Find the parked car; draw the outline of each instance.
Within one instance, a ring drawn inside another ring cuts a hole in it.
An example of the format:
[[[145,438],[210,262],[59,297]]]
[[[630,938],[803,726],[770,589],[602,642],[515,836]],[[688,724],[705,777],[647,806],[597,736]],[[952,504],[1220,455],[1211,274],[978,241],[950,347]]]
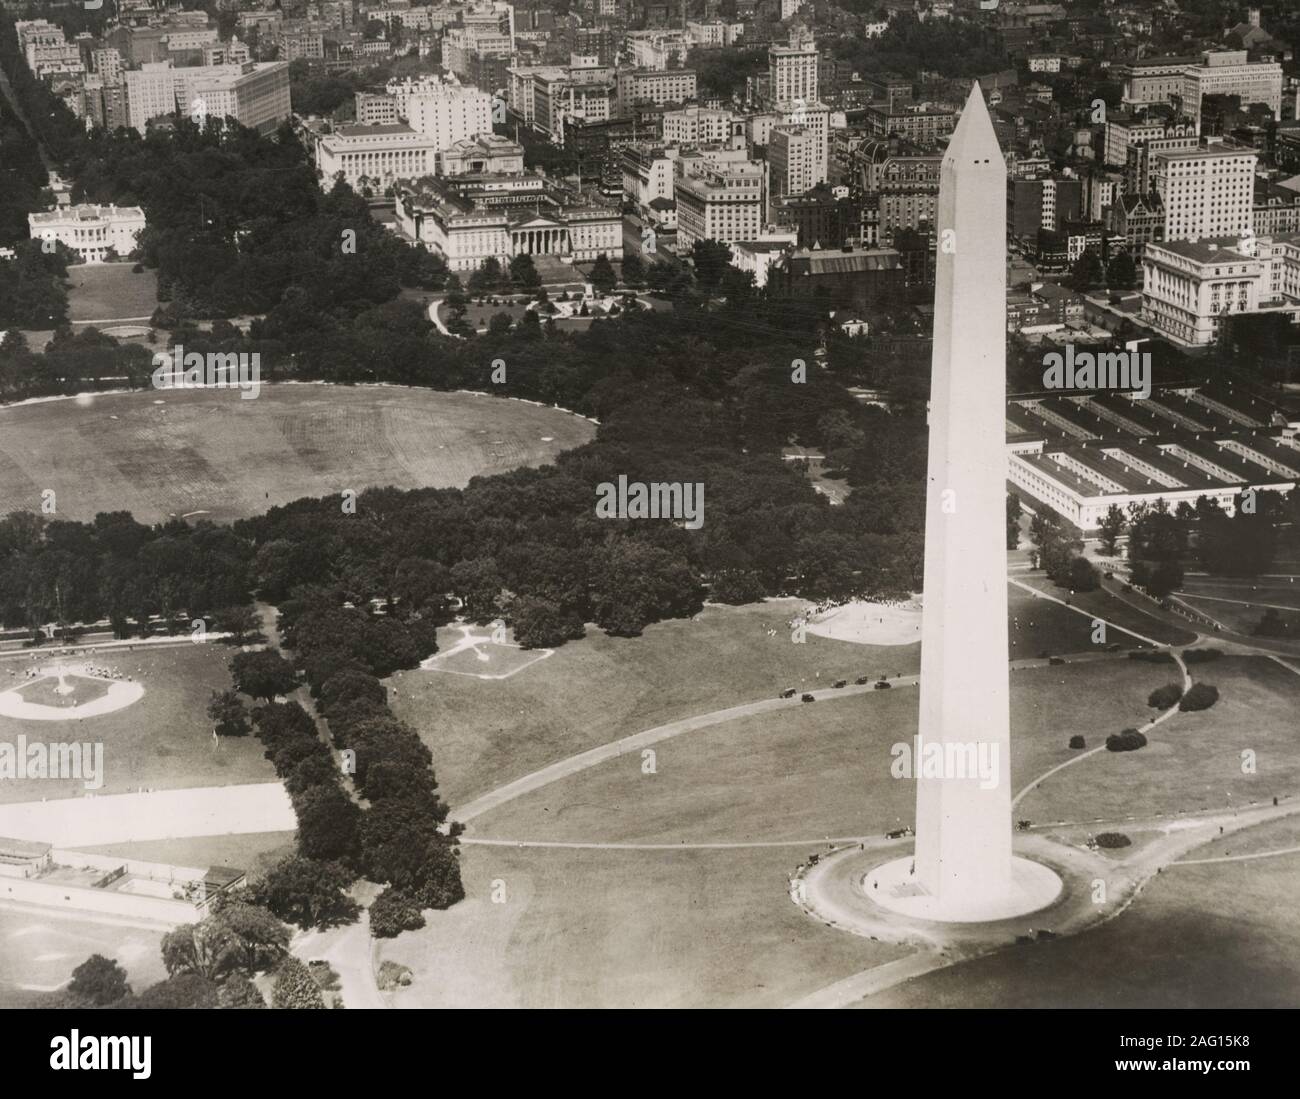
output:
[[[892,684],[886,680],[878,680],[874,685],[874,689],[879,690],[892,688]]]
[[[872,681],[869,676],[860,676],[855,679],[855,685],[864,685]]]
[[[796,688],[791,687],[781,691],[779,697],[784,699],[793,697],[796,693]]]
[[[806,703],[810,703],[815,701],[814,695],[810,693],[803,693],[801,696],[801,702]]]
[[[841,679],[836,681],[832,684],[833,688],[839,689],[840,688],[844,688],[847,684],[846,680]]]

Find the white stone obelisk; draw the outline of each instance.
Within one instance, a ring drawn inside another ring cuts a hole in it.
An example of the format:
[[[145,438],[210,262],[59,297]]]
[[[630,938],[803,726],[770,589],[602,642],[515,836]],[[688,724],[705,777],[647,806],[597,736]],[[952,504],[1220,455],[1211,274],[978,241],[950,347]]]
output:
[[[920,753],[914,763],[917,782],[915,881],[932,898],[941,918],[955,919],[984,909],[1010,892],[1012,857],[1005,514],[1006,167],[979,85],[974,86],[943,158],[937,218],[937,263],[929,436],[920,701]],[[953,777],[977,758],[996,762],[997,774],[992,786],[976,777]],[[944,767],[927,767],[927,746],[944,746]]]

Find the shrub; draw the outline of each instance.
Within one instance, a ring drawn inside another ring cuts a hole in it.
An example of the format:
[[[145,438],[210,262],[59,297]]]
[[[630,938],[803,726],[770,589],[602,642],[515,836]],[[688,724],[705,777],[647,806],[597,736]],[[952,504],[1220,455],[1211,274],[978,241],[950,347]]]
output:
[[[1179,708],[1183,712],[1192,712],[1208,709],[1216,703],[1220,695],[1215,686],[1203,683],[1195,683],[1181,700]]]
[[[233,974],[217,989],[217,1004],[218,1008],[243,1010],[252,1009],[265,1009],[266,1005],[261,993],[253,982],[242,974]]]
[[[1076,734],[1069,739],[1069,748],[1074,749],[1082,749],[1086,747],[1086,743],[1085,739],[1082,735]]]
[[[1139,650],[1130,650],[1127,655],[1129,659],[1149,663],[1159,663],[1174,662],[1172,657],[1168,652],[1156,650],[1143,649]]]
[[[119,1006],[146,1010],[209,1009],[217,1006],[217,992],[218,986],[196,973],[189,972],[177,974],[151,986],[137,996],[124,999]]]
[[[1110,734],[1105,741],[1107,750],[1115,752],[1138,750],[1148,744],[1145,736],[1134,728],[1128,728],[1117,734]]]
[[[372,935],[378,938],[392,938],[404,931],[422,929],[425,925],[425,920],[418,904],[404,892],[389,886],[378,895],[370,907],[370,927]]]
[[[1167,710],[1180,700],[1183,694],[1183,689],[1180,684],[1170,683],[1153,691],[1148,698],[1148,706],[1161,710]]]
[[[325,1005],[321,989],[306,965],[292,956],[287,956],[279,966],[273,987],[272,1007],[282,1009],[324,1009]]]
[[[377,974],[377,984],[381,991],[391,991],[398,987],[406,987],[412,983],[412,974],[410,968],[390,960],[385,960],[380,964]]]
[[[1182,654],[1184,661],[1188,664],[1207,663],[1221,658],[1223,654],[1222,650],[1210,648],[1202,649],[1186,649]]]
[[[1097,846],[1108,849],[1116,849],[1129,846],[1132,842],[1125,834],[1116,832],[1103,832],[1094,837]]]

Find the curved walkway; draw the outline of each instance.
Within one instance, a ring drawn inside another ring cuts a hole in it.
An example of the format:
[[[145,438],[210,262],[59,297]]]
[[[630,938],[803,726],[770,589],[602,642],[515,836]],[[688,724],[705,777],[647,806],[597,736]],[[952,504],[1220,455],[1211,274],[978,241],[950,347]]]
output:
[[[797,696],[789,699],[764,699],[683,719],[636,733],[556,762],[495,789],[472,800],[450,814],[450,819],[465,823],[510,801],[557,781],[614,758],[683,734],[745,717],[804,705]],[[847,697],[873,692],[874,686],[867,684],[825,689],[809,692],[818,700]],[[905,676],[889,681],[896,685],[917,683],[920,676]]]
[[[1050,777],[1064,769],[1107,749],[1104,744],[1071,758],[1056,766],[1034,779],[1019,791],[1012,800],[1013,809],[1020,803],[1022,799]],[[1170,708],[1138,728],[1139,733],[1144,733],[1178,714],[1181,698]],[[1170,649],[1170,654],[1179,666],[1183,677],[1183,694],[1192,687],[1191,675],[1180,653]]]
[[[1170,864],[1177,866],[1235,862],[1269,858],[1286,855],[1300,853],[1300,846],[1292,846],[1292,847],[1263,852],[1245,854],[1234,856],[1226,856],[1198,859],[1189,859],[1179,860]]]

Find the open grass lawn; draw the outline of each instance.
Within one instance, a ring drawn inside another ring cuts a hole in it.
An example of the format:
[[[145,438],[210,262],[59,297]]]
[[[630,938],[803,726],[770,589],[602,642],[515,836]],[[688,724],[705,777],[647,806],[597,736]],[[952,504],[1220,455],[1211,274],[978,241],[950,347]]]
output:
[[[147,268],[139,274],[134,273],[130,262],[95,265],[77,265],[68,267],[68,277],[71,287],[68,292],[70,321],[75,322],[113,320],[151,316],[158,306],[156,272]]]
[[[1293,637],[1300,637],[1300,585],[1278,578],[1258,578],[1234,581],[1218,578],[1190,577],[1180,595],[1184,601],[1238,633],[1251,636],[1270,604],[1282,619],[1292,623]]]
[[[504,680],[485,680],[424,670],[406,671],[387,681],[398,694],[389,700],[398,716],[414,726],[431,749],[442,792],[453,806],[566,756],[670,721],[780,694],[785,687],[822,688],[841,678],[915,673],[919,666],[919,645],[881,648],[808,636],[805,644],[794,644],[785,623],[805,604],[794,599],[739,607],[707,607],[696,619],[656,623],[635,639],[609,637],[591,626],[585,639],[566,644],[549,657]],[[778,629],[776,638],[766,637],[767,626]]]
[[[447,912],[429,913],[429,927],[380,944],[377,956],[405,964],[415,972],[413,984],[394,995],[397,1006],[428,1007],[776,1007],[867,968],[904,956],[907,949],[836,931],[808,918],[789,899],[787,878],[807,853],[797,849],[654,852],[520,849],[471,847],[463,851],[463,873],[468,898]],[[491,903],[494,882],[504,888],[504,903]]]
[[[892,745],[911,742],[917,727],[918,688],[907,687],[820,701],[692,732],[656,745],[656,774],[643,774],[641,753],[633,752],[558,781],[485,814],[475,822],[475,837],[576,842],[761,842],[877,835],[897,826],[914,824],[915,783],[891,776]],[[1160,668],[1134,662],[1112,661],[1019,671],[1012,674],[1012,781],[1014,790],[1076,753],[1066,747],[1071,733],[1089,733],[1097,720],[1117,729],[1140,718],[1148,692],[1164,680]]]
[[[39,508],[43,489],[55,490],[59,518],[89,521],[100,511],[130,510],[140,522],[158,523],[173,515],[203,514],[220,523],[251,516],[296,499],[389,485],[401,488],[464,486],[475,475],[545,464],[564,450],[591,440],[596,428],[586,420],[552,408],[476,394],[377,386],[265,385],[257,399],[243,400],[236,390],[177,391],[103,395],[0,408],[0,512]]]
[[[230,687],[228,663],[234,650],[219,644],[139,648],[97,656],[97,662],[131,676],[146,688],[140,701],[112,713],[70,721],[34,721],[0,717],[0,740],[16,744],[20,733],[30,742],[102,742],[105,777],[98,794],[128,793],[143,787],[156,789],[275,781],[274,771],[255,738],[222,738],[219,751],[214,751],[211,730],[205,711],[212,690]],[[85,795],[82,779],[26,779],[0,782],[0,802],[9,803]],[[8,669],[20,670],[25,661],[0,661],[0,685],[9,686]]]
[[[1138,635],[1165,644],[1191,644],[1197,635],[1192,631],[1163,622],[1103,590],[1073,594],[1041,576],[1033,573],[1016,576],[1020,581],[1060,600],[1070,599],[1071,606],[1085,613],[1074,615],[1074,621],[1066,620],[1060,648],[1053,652],[1072,652],[1094,650],[1092,617],[1100,618],[1118,628],[1106,627],[1106,643],[1118,642],[1126,648],[1145,647],[1133,635],[1122,631],[1131,630]],[[1025,601],[1016,605],[1029,608],[1040,617],[1048,600],[1036,600],[1022,589],[1012,586],[1011,595],[1014,604],[1018,593]],[[1058,607],[1056,611],[1068,614],[1070,609]]]
[[[1010,651],[1013,659],[1033,658],[1045,655],[1065,655],[1075,653],[1094,653],[1112,643],[1118,643],[1126,649],[1148,647],[1132,635],[1107,628],[1105,642],[1101,645],[1092,640],[1094,629],[1092,617],[1047,599],[1037,597],[1014,585],[1008,589]],[[1053,590],[1052,594],[1062,597],[1062,593]]]
[[[1300,678],[1263,657],[1225,657],[1209,665],[1192,665],[1193,679],[1216,685],[1221,697],[1211,709],[1196,713],[1180,713],[1148,733],[1148,746],[1133,752],[1102,752],[1058,774],[1027,796],[1019,814],[1036,820],[1084,820],[1154,815],[1266,801],[1276,796],[1300,794]],[[1084,733],[1091,747],[1115,725],[1089,713],[1086,699],[1062,700],[1061,715],[1073,725],[1092,725],[1093,734]],[[1242,773],[1242,751],[1254,751],[1256,774]],[[1159,683],[1175,680],[1177,671],[1153,668]]]
[[[116,960],[125,968],[129,985],[136,992],[168,977],[161,959],[160,945],[165,929],[149,930],[42,909],[0,908],[0,1008],[35,1008],[70,981],[72,970],[94,953]]]
[[[1300,846],[1300,814],[1294,814],[1215,839],[1201,847],[1188,853],[1184,858],[1194,860],[1237,856],[1277,851]],[[1289,865],[1288,859],[1296,860],[1295,865],[1300,866],[1300,855],[1277,855],[1279,868]]]
[[[1233,1008],[1300,1007],[1300,924],[1294,899],[1300,894],[1300,858],[1299,854],[1244,862],[1170,867],[1148,882],[1132,906],[1111,921],[1078,936],[1019,947],[920,977],[863,1001],[862,1007],[1155,1008]],[[1235,849],[1259,843],[1247,833],[1210,844],[1187,857],[1205,857],[1222,843]],[[1269,847],[1288,845],[1280,842],[1293,825],[1277,833],[1280,822],[1256,829]]]

